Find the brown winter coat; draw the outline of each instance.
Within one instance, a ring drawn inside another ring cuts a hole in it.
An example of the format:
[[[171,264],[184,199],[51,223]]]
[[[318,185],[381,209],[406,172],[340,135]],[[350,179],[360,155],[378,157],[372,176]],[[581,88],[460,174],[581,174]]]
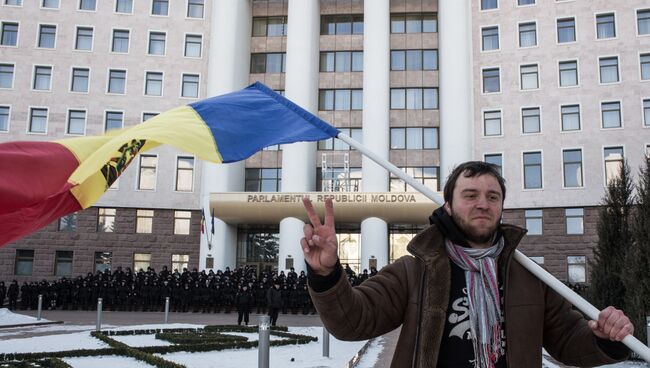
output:
[[[325,326],[336,337],[343,340],[362,340],[382,335],[403,325],[392,361],[391,368],[414,367],[436,367],[449,301],[451,278],[450,261],[445,251],[443,235],[434,225],[414,237],[407,249],[416,257],[406,256],[383,268],[379,274],[365,281],[362,285],[352,288],[343,273],[335,286],[326,291],[318,293],[310,289],[313,301]],[[616,362],[598,348],[595,338],[582,315],[572,309],[569,303],[512,259],[515,249],[525,233],[523,229],[509,225],[502,225],[501,229],[505,239],[505,247],[498,261],[500,276],[504,283],[506,351],[508,366],[514,368],[542,367],[542,346],[556,359],[566,364],[578,366],[590,366]]]

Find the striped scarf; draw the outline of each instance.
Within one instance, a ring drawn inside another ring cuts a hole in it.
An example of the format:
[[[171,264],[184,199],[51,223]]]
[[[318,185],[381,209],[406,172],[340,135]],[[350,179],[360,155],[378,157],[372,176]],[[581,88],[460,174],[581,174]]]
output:
[[[501,311],[500,294],[498,285],[496,261],[504,246],[503,237],[494,245],[485,249],[468,248],[453,244],[448,238],[445,243],[449,257],[456,265],[465,270],[466,283],[468,292],[471,332],[475,355],[474,368],[493,368],[501,353],[502,338],[501,333]]]

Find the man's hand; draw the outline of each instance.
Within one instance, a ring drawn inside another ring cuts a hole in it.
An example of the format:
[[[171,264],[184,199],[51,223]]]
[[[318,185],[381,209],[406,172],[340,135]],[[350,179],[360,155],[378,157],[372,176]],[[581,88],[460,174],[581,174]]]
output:
[[[320,220],[313,207],[311,201],[308,197],[303,197],[303,203],[309,219],[312,225],[305,224],[303,230],[305,235],[300,242],[303,252],[305,260],[316,274],[326,276],[332,272],[338,260],[338,255],[337,251],[338,247],[335,229],[334,220],[333,204],[331,199],[326,199],[325,204],[325,215],[324,224],[321,224]]]
[[[600,312],[598,317],[598,321],[593,320],[589,321],[589,326],[597,337],[614,341],[621,341],[625,336],[634,332],[634,327],[630,320],[622,311],[610,306]]]

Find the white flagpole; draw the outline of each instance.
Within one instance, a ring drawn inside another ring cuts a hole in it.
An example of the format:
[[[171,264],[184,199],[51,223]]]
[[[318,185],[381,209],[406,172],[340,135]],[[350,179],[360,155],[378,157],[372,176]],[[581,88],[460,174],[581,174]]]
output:
[[[518,250],[516,250],[514,257],[521,265],[562,296],[577,308],[593,320],[597,320],[600,311],[579,295],[572,290]],[[436,193],[411,177],[388,161],[380,157],[355,140],[343,133],[339,132],[337,137],[398,177],[436,203],[441,206],[444,204],[444,200]],[[628,347],[639,355],[646,361],[650,363],[650,348],[642,343],[631,334],[629,334],[621,341]]]

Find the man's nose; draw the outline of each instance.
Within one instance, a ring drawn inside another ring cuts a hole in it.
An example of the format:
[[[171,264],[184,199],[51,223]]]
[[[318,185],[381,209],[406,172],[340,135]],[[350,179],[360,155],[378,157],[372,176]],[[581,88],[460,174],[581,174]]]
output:
[[[488,200],[486,196],[479,196],[476,205],[477,208],[486,209],[489,207]]]

